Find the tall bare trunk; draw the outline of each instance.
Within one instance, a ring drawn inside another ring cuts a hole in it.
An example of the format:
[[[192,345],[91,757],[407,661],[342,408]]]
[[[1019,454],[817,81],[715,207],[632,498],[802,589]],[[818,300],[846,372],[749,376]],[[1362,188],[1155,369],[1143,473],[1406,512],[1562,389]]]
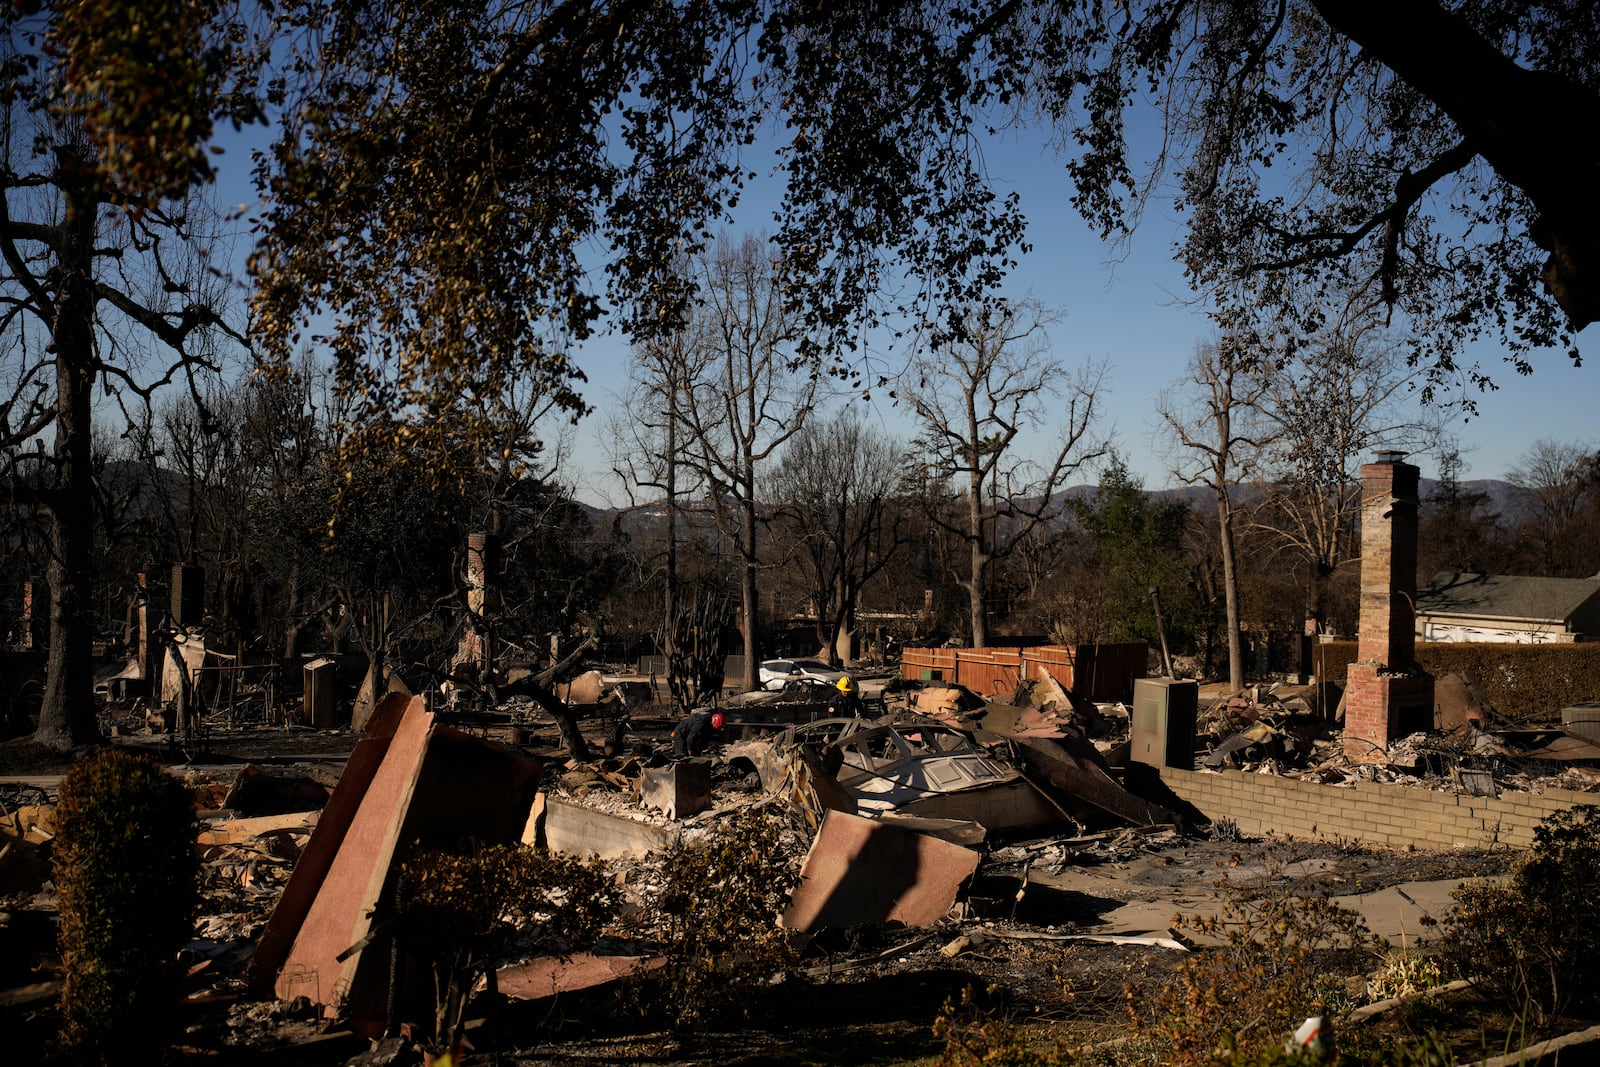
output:
[[[92,197],[68,195],[67,229],[58,267],[63,276],[57,295],[56,321],[52,332],[57,374],[54,459],[56,483],[47,495],[51,527],[51,556],[47,574],[50,587],[50,643],[45,686],[35,740],[46,747],[63,751],[99,740],[93,700],[92,619],[93,544],[94,536],[91,399],[96,374],[92,327],[94,311],[93,280],[90,273],[95,216]]]
[[[968,593],[972,632],[971,637],[972,647],[978,648],[987,647],[988,642],[986,598],[983,593],[984,565],[977,560],[978,552],[974,547],[973,554],[972,579],[964,584]]]
[[[1231,505],[1225,484],[1219,489],[1217,502],[1223,574],[1228,653],[1229,683],[1231,689],[1236,691],[1244,688],[1244,676],[1237,569],[1235,559],[1235,543]]]
[[[677,543],[677,525],[678,511],[677,498],[678,444],[677,435],[679,414],[677,410],[678,390],[674,380],[669,379],[666,453],[665,457],[666,527],[666,548],[663,603],[662,652],[668,663],[673,662],[676,633],[678,582]]]
[[[982,477],[974,470],[968,488],[969,578],[964,584],[968,593],[971,622],[971,643],[974,648],[987,647],[988,640],[987,625],[986,575],[989,558],[986,542],[986,533],[982,508]]]
[[[741,598],[744,622],[743,635],[744,667],[741,679],[741,689],[748,691],[757,688],[759,636],[756,543],[756,514],[752,487],[747,488],[742,504],[742,532],[744,551],[744,561],[741,573]]]
[[[285,598],[286,607],[281,662],[291,667],[297,662],[300,634],[306,624],[300,621],[301,582],[298,563],[291,563],[286,581]]]

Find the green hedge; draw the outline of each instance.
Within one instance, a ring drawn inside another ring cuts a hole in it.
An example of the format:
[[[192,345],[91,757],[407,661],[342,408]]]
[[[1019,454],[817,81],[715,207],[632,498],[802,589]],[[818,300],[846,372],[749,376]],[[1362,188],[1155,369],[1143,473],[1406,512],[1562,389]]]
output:
[[[77,1064],[153,1063],[163,1061],[166,1044],[176,1031],[180,971],[178,953],[190,935],[197,892],[198,857],[194,842],[192,795],[180,782],[151,758],[106,747],[80,758],[65,775],[55,816],[54,870],[59,906],[59,936],[64,975],[61,1010],[65,1062]]]
[[[1447,674],[1471,674],[1477,679],[1495,710],[1511,719],[1554,719],[1563,706],[1600,699],[1600,643],[1559,644],[1460,643],[1418,643],[1415,656],[1422,668],[1437,677]],[[1313,655],[1318,678],[1343,680],[1349,664],[1357,658],[1356,642],[1331,642],[1317,645]]]
[[[1347,668],[1357,657],[1358,644],[1353,641],[1336,641],[1332,642],[1319,642],[1313,646],[1313,670],[1317,680],[1331,680],[1343,682],[1347,679]]]

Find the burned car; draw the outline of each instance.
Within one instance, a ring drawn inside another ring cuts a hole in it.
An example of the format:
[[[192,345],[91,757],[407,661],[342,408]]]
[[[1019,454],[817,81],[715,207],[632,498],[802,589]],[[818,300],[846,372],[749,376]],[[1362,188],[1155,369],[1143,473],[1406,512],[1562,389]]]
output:
[[[770,739],[729,747],[727,757],[748,759],[757,769],[767,790],[781,790],[793,779],[795,758],[807,765],[823,804],[865,815],[889,813],[927,818],[972,821],[998,833],[1059,822],[1062,813],[1015,769],[990,757],[967,733],[930,719],[901,719],[893,722],[832,718],[795,726]]]
[[[791,726],[809,724],[827,717],[830,706],[839,691],[831,684],[808,677],[789,681],[779,690],[757,690],[729,697],[725,706],[730,737],[746,739],[771,736]]]

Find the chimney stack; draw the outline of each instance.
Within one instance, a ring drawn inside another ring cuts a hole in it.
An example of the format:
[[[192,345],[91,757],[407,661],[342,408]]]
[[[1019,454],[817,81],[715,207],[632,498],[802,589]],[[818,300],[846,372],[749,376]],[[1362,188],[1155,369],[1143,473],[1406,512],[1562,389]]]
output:
[[[1433,715],[1433,679],[1418,668],[1414,659],[1419,468],[1403,462],[1405,453],[1380,450],[1362,470],[1360,625],[1357,662],[1350,664],[1346,696],[1345,750],[1352,760],[1382,761],[1392,740],[1431,727]]]

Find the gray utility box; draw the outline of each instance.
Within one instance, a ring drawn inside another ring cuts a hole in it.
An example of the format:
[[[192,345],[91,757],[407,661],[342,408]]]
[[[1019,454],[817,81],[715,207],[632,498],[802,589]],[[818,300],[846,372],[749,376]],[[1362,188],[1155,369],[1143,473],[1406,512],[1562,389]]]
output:
[[[303,672],[302,720],[305,724],[320,728],[330,728],[335,725],[335,687],[337,683],[337,667],[333,659],[319,658],[304,664]]]
[[[1131,718],[1130,759],[1141,763],[1192,770],[1194,765],[1195,730],[1198,705],[1198,682],[1168,678],[1141,678],[1135,680]]]

